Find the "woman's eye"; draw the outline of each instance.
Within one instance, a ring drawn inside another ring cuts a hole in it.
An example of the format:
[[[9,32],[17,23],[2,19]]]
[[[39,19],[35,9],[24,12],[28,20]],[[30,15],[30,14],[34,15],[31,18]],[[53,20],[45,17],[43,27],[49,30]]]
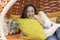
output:
[[[33,10],[30,12],[35,12]]]
[[[29,11],[26,12],[29,13]]]

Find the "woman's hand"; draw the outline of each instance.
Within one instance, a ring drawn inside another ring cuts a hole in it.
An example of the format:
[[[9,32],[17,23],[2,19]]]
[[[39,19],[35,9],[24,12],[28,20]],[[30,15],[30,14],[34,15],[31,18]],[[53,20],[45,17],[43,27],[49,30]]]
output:
[[[38,15],[34,15],[34,18],[40,23],[44,26],[45,22],[45,20],[39,16]]]
[[[34,15],[35,20],[37,18],[39,17],[36,15]]]

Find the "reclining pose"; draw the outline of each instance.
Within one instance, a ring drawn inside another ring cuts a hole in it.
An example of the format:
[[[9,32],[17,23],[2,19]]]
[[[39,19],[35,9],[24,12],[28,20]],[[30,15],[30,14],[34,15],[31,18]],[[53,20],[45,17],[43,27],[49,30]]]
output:
[[[39,13],[41,17],[45,20],[45,23],[44,24],[42,22],[42,25],[44,25],[45,28],[45,30],[44,31],[48,38],[47,39],[48,40],[60,40],[60,24],[59,24],[52,22],[53,21],[49,19],[43,11],[40,11]],[[40,18],[37,16],[35,16],[38,21],[40,22]],[[49,36],[50,37],[48,37],[48,36]]]
[[[60,38],[58,37],[59,36],[58,33],[60,32],[58,31],[59,29],[58,28],[60,27],[60,24],[57,24],[53,22],[45,15],[45,13],[42,11],[40,12],[41,17],[40,16],[37,16],[37,13],[35,7],[32,4],[28,4],[24,7],[22,15],[21,15],[21,18],[31,18],[31,19],[35,19],[38,20],[39,23],[41,23],[44,26],[44,33],[45,33],[47,40],[58,40]],[[56,32],[57,35],[56,39],[53,34]],[[51,39],[50,36],[53,36]],[[50,39],[49,38],[50,38]],[[52,39],[53,38],[53,39]]]

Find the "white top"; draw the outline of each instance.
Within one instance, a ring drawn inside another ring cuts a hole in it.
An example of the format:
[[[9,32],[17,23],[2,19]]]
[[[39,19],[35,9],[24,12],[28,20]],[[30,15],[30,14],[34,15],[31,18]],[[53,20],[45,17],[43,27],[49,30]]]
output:
[[[46,35],[46,37],[52,36],[55,32],[60,26],[60,24],[57,24],[51,21],[46,15],[43,11],[40,11],[39,13],[44,20],[45,20],[45,24],[43,26],[45,27],[44,31]]]

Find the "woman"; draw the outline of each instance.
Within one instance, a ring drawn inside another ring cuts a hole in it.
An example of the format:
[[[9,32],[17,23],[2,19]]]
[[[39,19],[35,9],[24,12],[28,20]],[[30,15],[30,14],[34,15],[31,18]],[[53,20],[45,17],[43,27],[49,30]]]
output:
[[[45,30],[44,31],[45,31],[45,34],[48,34],[47,36],[51,35],[51,36],[47,38],[47,40],[60,40],[60,27],[59,26],[60,26],[60,24],[56,24],[56,23],[52,22],[52,20],[51,20],[45,15],[45,13],[42,11],[39,12],[40,16],[45,20],[45,24],[44,24]],[[36,18],[40,22],[39,20],[40,20],[40,17],[36,15]],[[56,27],[57,27],[57,28]],[[59,27],[59,28],[58,27]],[[57,28],[58,28],[58,29]],[[55,32],[56,31],[56,32]],[[50,34],[49,34],[50,33]],[[53,36],[52,36],[53,35]]]
[[[53,27],[59,27],[58,29],[55,30],[57,31],[53,34],[54,35],[50,37],[46,40],[52,40],[52,39],[57,37],[57,40],[60,40],[60,27],[59,26],[60,26],[60,24],[55,24],[57,23],[52,22],[52,20],[51,20],[47,17],[43,11],[41,11],[39,12],[41,16],[45,21],[45,25],[44,26],[48,28]],[[50,32],[54,32],[55,28],[54,30],[50,30]],[[56,40],[55,38],[54,40]]]
[[[59,26],[58,24],[53,23],[54,25],[51,27],[50,26],[47,27],[47,26],[45,26],[47,22],[43,17],[42,18],[40,16],[37,16],[37,12],[35,8],[32,4],[28,4],[24,7],[24,9],[23,9],[23,13],[22,13],[21,18],[33,18],[39,21],[38,22],[40,22],[44,26],[44,28],[45,29],[44,32],[45,32],[47,40],[58,40],[60,38],[56,36],[57,32],[59,32],[59,31],[56,31],[56,29],[59,30],[59,29],[57,29]],[[56,34],[54,33],[56,31]],[[49,36],[52,36],[52,37],[49,37]],[[54,35],[52,35],[54,33]],[[50,33],[52,33],[50,34]],[[50,22],[49,22],[50,23]],[[47,24],[48,25],[48,24]],[[57,27],[56,27],[57,26]],[[55,35],[55,36],[54,36]],[[56,37],[55,36],[56,36]]]

